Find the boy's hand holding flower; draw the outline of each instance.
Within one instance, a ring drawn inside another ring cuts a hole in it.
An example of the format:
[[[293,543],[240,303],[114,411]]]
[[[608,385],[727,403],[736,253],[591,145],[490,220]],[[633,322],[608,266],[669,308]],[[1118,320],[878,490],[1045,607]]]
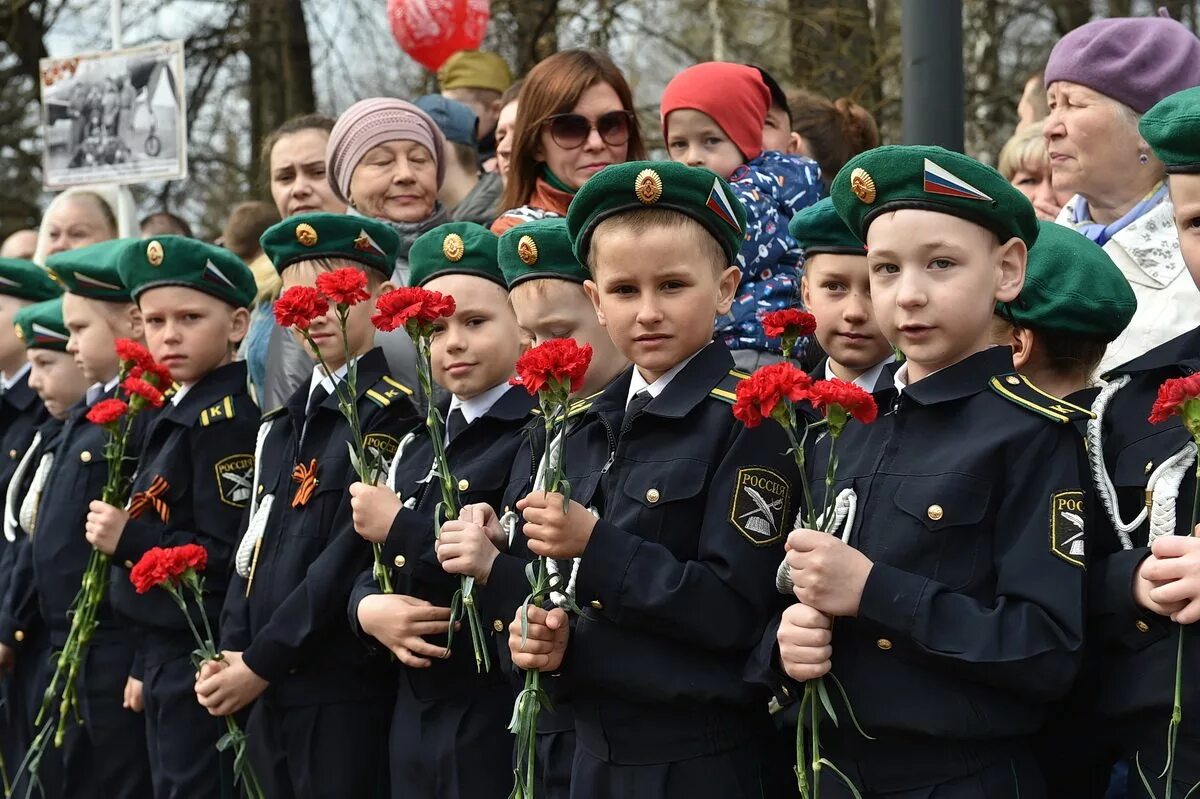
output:
[[[356,531],[363,539],[378,544],[385,541],[396,517],[402,508],[402,504],[395,492],[385,486],[370,486],[361,482],[353,482],[349,488],[353,523]]]
[[[517,667],[527,671],[554,672],[561,667],[569,637],[569,626],[566,612],[559,607],[549,611],[535,606],[527,606],[528,620],[523,641],[522,628],[522,609],[518,609],[517,613],[509,628],[509,647],[513,663]]]
[[[85,537],[93,547],[106,555],[113,555],[129,517],[128,512],[100,500],[94,500],[90,503],[85,525]]]
[[[830,534],[807,529],[798,529],[789,534],[786,545],[786,559],[792,575],[795,596],[803,603],[832,616],[857,616],[867,578],[873,566],[873,562],[862,553]]]
[[[777,633],[781,664],[784,670],[791,678],[801,682],[818,679],[830,671],[832,652],[832,618],[813,607],[800,603],[790,605],[784,612]]]
[[[429,668],[434,660],[447,659],[450,655],[450,649],[424,641],[424,636],[443,636],[449,633],[451,614],[450,608],[435,606],[425,600],[401,594],[373,594],[363,599],[358,606],[358,621],[363,630],[389,649],[401,663],[410,668]]]
[[[564,499],[562,494],[537,491],[530,494],[517,503],[517,509],[523,513],[525,521],[523,533],[528,540],[528,549],[536,555],[559,559],[567,559],[581,556],[586,548],[598,519],[586,508],[573,500],[567,504],[567,512],[563,513]]]

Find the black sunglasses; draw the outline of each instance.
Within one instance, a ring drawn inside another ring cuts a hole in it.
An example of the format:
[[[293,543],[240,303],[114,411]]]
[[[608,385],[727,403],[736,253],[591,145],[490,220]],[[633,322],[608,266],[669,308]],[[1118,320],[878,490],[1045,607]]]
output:
[[[555,143],[564,149],[576,149],[584,145],[592,130],[596,130],[602,140],[611,147],[625,144],[629,139],[633,116],[632,112],[621,110],[604,113],[593,122],[583,115],[572,113],[559,114],[548,117],[545,122]]]

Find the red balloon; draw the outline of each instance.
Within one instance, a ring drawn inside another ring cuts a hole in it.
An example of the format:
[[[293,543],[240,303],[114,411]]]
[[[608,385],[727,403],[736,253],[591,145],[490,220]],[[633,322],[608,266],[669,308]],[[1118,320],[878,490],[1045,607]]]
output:
[[[393,35],[404,52],[431,71],[437,71],[450,56],[459,51],[477,49],[484,38],[490,16],[489,0],[388,0],[388,14]]]

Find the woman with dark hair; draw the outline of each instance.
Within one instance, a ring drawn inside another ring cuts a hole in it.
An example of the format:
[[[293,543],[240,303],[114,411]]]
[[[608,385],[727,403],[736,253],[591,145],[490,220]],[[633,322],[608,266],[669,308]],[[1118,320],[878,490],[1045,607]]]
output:
[[[812,158],[819,163],[826,187],[830,186],[838,172],[848,160],[859,153],[879,146],[880,141],[876,123],[870,112],[845,96],[834,101],[818,93],[806,90],[798,90],[789,96],[789,107],[792,129],[798,140],[794,142],[794,152]]]
[[[523,221],[550,216],[563,216],[576,191],[592,176],[608,165],[645,158],[645,149],[630,89],[623,75],[608,56],[598,51],[577,49],[558,52],[536,65],[525,79],[519,97],[508,179],[500,204],[504,212],[491,227],[497,235]]]

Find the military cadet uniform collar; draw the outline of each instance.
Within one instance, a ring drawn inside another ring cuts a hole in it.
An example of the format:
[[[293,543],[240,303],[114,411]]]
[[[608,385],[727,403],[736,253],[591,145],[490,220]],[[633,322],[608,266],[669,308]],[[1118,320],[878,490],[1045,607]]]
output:
[[[109,381],[103,384],[98,382],[89,387],[86,392],[85,397],[86,403],[89,407],[101,399],[111,395],[118,384],[119,380],[119,376],[115,376]]]
[[[664,373],[652,383],[647,382],[636,366],[633,367],[626,402],[626,408],[636,394],[644,390],[648,392],[651,398],[657,398],[680,372],[698,355],[698,351]]]
[[[646,412],[660,417],[681,418],[707,398],[712,390],[728,377],[734,366],[733,359],[726,347],[717,343],[710,343],[678,366],[679,371],[670,377],[659,389],[661,393],[647,406]],[[623,413],[636,390],[631,390],[635,381],[641,377],[633,365],[627,372],[607,387],[592,408],[598,410],[620,401],[619,410]]]
[[[1192,372],[1200,372],[1200,326],[1169,340],[1135,359],[1108,372],[1103,377],[1107,380],[1119,375],[1153,371],[1169,367],[1181,367]]]
[[[461,400],[457,396],[453,396],[450,402],[449,409],[451,413],[455,410],[460,410],[468,425],[488,413],[491,409],[512,387],[509,383],[505,381],[482,393],[466,400]]]
[[[31,368],[30,362],[25,362],[11,377],[6,374],[0,375],[0,391],[7,392],[20,382],[29,372]]]
[[[177,401],[172,397],[172,406],[167,409],[163,415],[190,425],[199,416],[200,412],[216,401],[226,396],[245,392],[247,369],[245,361],[234,361],[214,370],[183,390],[183,397]]]
[[[336,384],[342,381],[348,373],[348,362],[338,369],[331,375],[327,375],[323,370],[319,363],[314,365],[306,401],[310,401],[318,387],[325,389],[326,396],[333,395]]]
[[[0,392],[0,396],[6,404],[23,412],[27,410],[38,398],[36,392],[29,386],[27,378],[28,372],[28,363],[26,368],[18,373],[13,379],[11,383],[5,386],[4,390]]]
[[[888,366],[896,361],[895,355],[891,354],[850,382],[869,392],[874,392],[881,381]],[[824,379],[839,379],[830,366],[830,360],[827,356],[824,362]]]
[[[926,406],[960,399],[991,390],[988,383],[994,376],[1014,373],[1011,347],[993,346],[972,355],[959,362],[936,372],[915,383],[908,383],[908,362],[903,363],[895,373],[894,380],[897,391],[921,405]]]

